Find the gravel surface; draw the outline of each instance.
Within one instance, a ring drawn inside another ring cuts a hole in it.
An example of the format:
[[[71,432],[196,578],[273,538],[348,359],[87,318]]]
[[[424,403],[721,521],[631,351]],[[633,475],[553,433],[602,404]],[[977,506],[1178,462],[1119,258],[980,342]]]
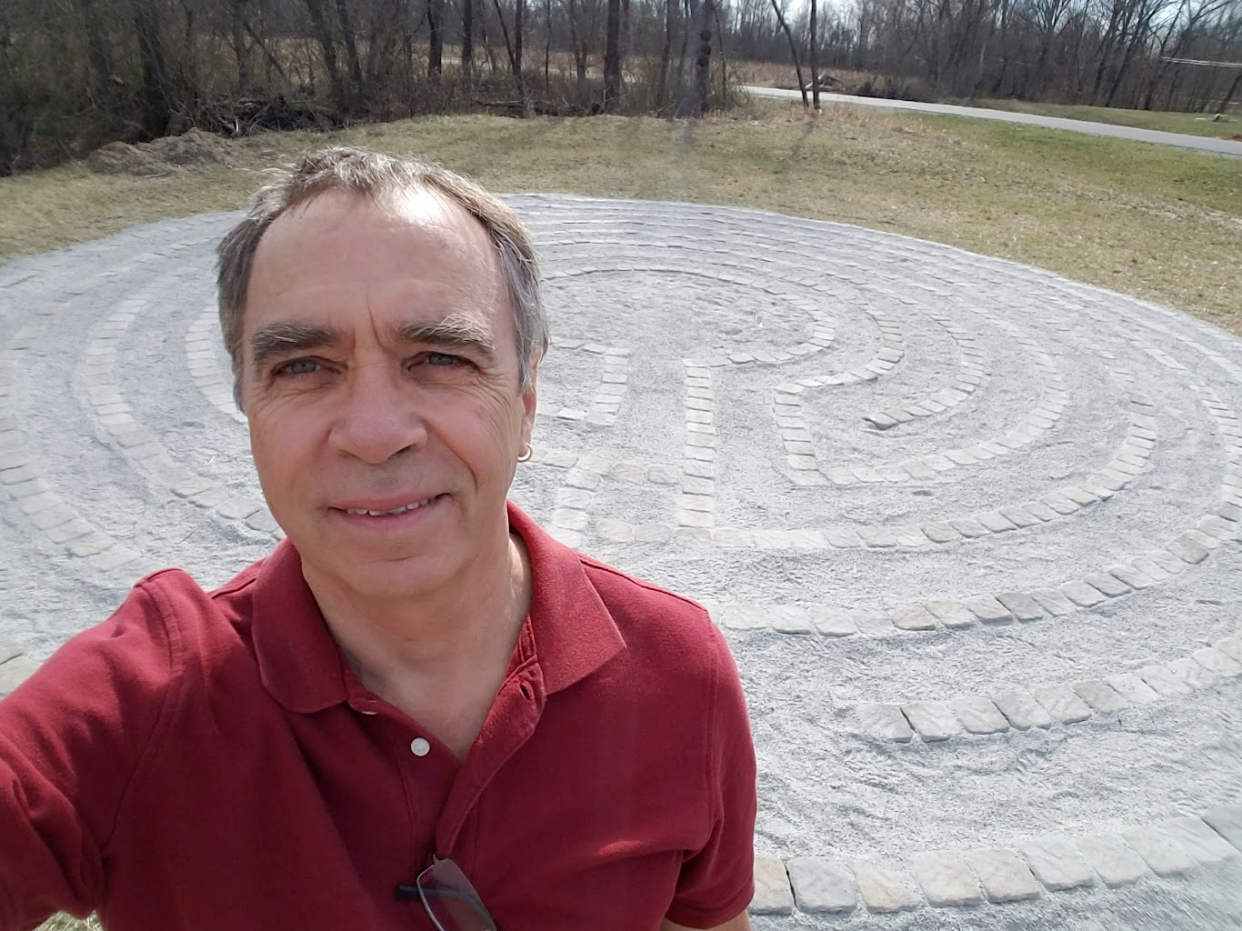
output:
[[[535,459],[520,469],[512,496],[563,541],[707,603],[732,643],[748,693],[760,762],[758,928],[1242,928],[1242,585],[1238,561],[1242,523],[1242,342],[1186,315],[996,259],[861,229],[733,209],[520,195],[511,200],[535,230],[544,259],[555,346],[542,368]],[[211,215],[153,224],[98,242],[0,267],[0,635],[18,648],[0,651],[0,692],[74,633],[105,617],[135,578],[161,565],[181,565],[210,587],[269,551],[278,532],[262,503],[214,321],[211,248],[235,216]]]

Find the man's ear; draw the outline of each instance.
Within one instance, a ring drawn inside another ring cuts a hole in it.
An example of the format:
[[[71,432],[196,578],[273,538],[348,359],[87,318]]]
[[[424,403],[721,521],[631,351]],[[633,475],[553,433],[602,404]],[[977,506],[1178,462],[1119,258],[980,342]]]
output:
[[[533,360],[531,367],[530,385],[522,393],[522,400],[524,409],[523,418],[523,441],[529,444],[535,421],[537,405],[537,382],[538,370],[541,360]]]

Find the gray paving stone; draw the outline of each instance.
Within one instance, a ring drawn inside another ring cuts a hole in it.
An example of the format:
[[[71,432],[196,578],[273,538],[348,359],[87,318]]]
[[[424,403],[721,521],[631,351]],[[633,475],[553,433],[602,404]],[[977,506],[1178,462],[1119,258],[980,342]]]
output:
[[[1185,816],[1158,822],[1154,827],[1164,833],[1179,844],[1194,861],[1204,864],[1214,863],[1240,856],[1240,852],[1236,847],[1198,816]]]
[[[928,610],[946,627],[958,627],[971,626],[977,623],[975,616],[959,600],[948,598],[936,598],[928,600],[925,604]]]
[[[967,538],[976,538],[988,536],[990,532],[986,527],[977,520],[969,517],[950,520],[949,523],[951,527],[963,536]],[[926,524],[924,528],[926,533]]]
[[[1050,891],[1057,891],[1093,885],[1095,880],[1093,869],[1069,837],[1050,836],[1019,843],[1019,849],[1031,870],[1042,885]]]
[[[1138,676],[1132,673],[1123,673],[1106,676],[1105,681],[1119,694],[1132,704],[1137,705],[1149,704],[1160,700],[1161,696]]]
[[[1014,618],[1003,604],[995,597],[991,595],[983,595],[966,598],[963,603],[970,612],[983,623],[988,624],[1010,623]]]
[[[1149,556],[1133,559],[1132,564],[1146,575],[1154,580],[1158,585],[1173,579],[1174,575],[1153,558]]]
[[[1167,666],[1148,666],[1138,671],[1138,676],[1164,698],[1180,698],[1192,694],[1192,688],[1182,679],[1171,672]]]
[[[1088,719],[1093,715],[1090,707],[1067,685],[1052,685],[1038,686],[1032,689],[1032,693],[1036,699],[1049,713],[1052,718],[1064,724],[1078,723]]]
[[[1107,599],[1104,594],[1083,580],[1072,580],[1059,586],[1060,590],[1070,601],[1081,607],[1092,607],[1102,603]]]
[[[1111,887],[1128,885],[1150,874],[1146,863],[1131,846],[1118,836],[1110,834],[1097,834],[1076,838],[1076,846],[1105,884]]]
[[[761,915],[789,915],[793,912],[794,898],[784,864],[779,859],[755,856],[754,868],[755,890],[749,909],[752,914]]]
[[[797,907],[800,911],[811,913],[841,913],[853,911],[858,905],[858,894],[852,871],[838,860],[815,857],[796,857],[786,863]]]
[[[855,529],[851,527],[830,527],[824,530],[824,536],[829,545],[838,549],[862,547],[862,540]]]
[[[982,513],[978,517],[978,522],[988,530],[994,533],[1001,533],[1018,529],[1017,525],[998,511]]]
[[[1194,866],[1195,862],[1183,847],[1165,833],[1148,826],[1141,825],[1124,828],[1118,834],[1139,854],[1153,872],[1160,876],[1174,876],[1183,874]]]
[[[1052,725],[1052,718],[1044,707],[1031,694],[1016,691],[998,693],[991,696],[994,703],[1013,727],[1023,731],[1032,727],[1047,728]]]
[[[1095,712],[1105,714],[1113,714],[1130,707],[1130,702],[1105,681],[1099,680],[1084,680],[1072,684],[1073,691]]]
[[[962,726],[948,706],[938,702],[915,702],[902,704],[901,709],[908,721],[923,740],[927,742],[943,741],[962,734]]]
[[[1109,597],[1118,597],[1132,592],[1131,587],[1110,573],[1094,573],[1083,577],[1086,583]]]
[[[1064,516],[1067,516],[1080,510],[1080,506],[1063,494],[1057,492],[1053,492],[1039,499],[1055,512]]]
[[[1208,809],[1199,813],[1201,818],[1214,830],[1238,850],[1242,852],[1242,805],[1225,805]]]
[[[1232,636],[1224,638],[1215,644],[1215,648],[1219,650],[1238,662],[1242,663],[1242,634],[1236,634]]]
[[[936,628],[936,619],[923,604],[910,604],[898,606],[889,611],[893,625],[904,630],[928,630]]]
[[[1035,588],[1028,594],[1050,615],[1054,617],[1064,616],[1073,613],[1077,608],[1062,592],[1053,588]]]
[[[979,884],[959,851],[923,851],[910,858],[914,875],[929,903],[935,907],[965,906],[979,904],[983,899]]]
[[[908,742],[912,740],[914,732],[905,716],[897,705],[884,703],[863,703],[857,706],[857,714],[863,730],[871,736],[887,741]]]
[[[1002,903],[1020,901],[1037,898],[1041,895],[1041,888],[1033,873],[1016,851],[1008,848],[984,848],[968,851],[966,858],[978,877],[988,900],[993,903]]]
[[[1220,677],[1199,663],[1192,657],[1181,657],[1166,664],[1168,670],[1187,684],[1193,690],[1209,688],[1218,684]]]
[[[1017,527],[1022,528],[1039,525],[1042,521],[1021,505],[1014,505],[1012,506],[1002,507],[999,512]]]
[[[1009,722],[992,701],[982,696],[961,696],[950,700],[949,707],[968,733],[988,735],[1009,730]]]
[[[888,548],[896,546],[898,542],[894,533],[885,527],[858,526],[856,530],[864,545],[874,548]]]
[[[916,909],[923,904],[922,898],[907,877],[892,866],[872,863],[865,861],[854,861],[853,866],[854,876],[865,906],[873,913],[888,913]]]
[[[1020,621],[1032,621],[1041,619],[1044,615],[1044,611],[1036,600],[1028,594],[1020,592],[1003,592],[996,595],[996,599],[1012,616]]]
[[[851,615],[847,612],[841,609],[826,607],[812,607],[809,612],[810,620],[818,632],[823,635],[836,637],[852,635],[858,633],[858,627]]]
[[[962,534],[947,522],[930,522],[919,525],[922,531],[933,543],[947,543],[962,539]]]
[[[1058,513],[1041,501],[1029,501],[1021,503],[1021,507],[1033,516],[1044,522],[1048,522],[1057,519]]]
[[[1109,567],[1108,573],[1131,588],[1139,590],[1148,588],[1156,584],[1153,579],[1131,564],[1120,564]]]
[[[1200,543],[1184,534],[1176,538],[1165,547],[1169,553],[1188,564],[1197,564],[1206,559],[1209,554],[1208,549]]]

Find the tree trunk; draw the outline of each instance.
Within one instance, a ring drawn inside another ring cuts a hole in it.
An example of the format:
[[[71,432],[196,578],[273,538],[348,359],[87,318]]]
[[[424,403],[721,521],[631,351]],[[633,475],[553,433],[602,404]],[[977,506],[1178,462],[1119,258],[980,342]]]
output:
[[[91,66],[93,89],[97,102],[104,101],[109,104],[115,98],[112,81],[113,70],[111,60],[111,51],[101,18],[93,0],[77,0],[86,32],[88,57]]]
[[[712,7],[712,14],[715,27],[721,67],[721,98],[722,106],[726,105],[728,98],[728,86],[727,57],[724,42],[725,33],[721,23],[718,6],[713,2]]]
[[[238,93],[241,100],[254,97],[253,78],[250,53],[246,45],[245,8],[249,0],[234,0],[230,5],[230,20],[232,44],[237,64],[238,84]]]
[[[580,21],[580,12],[581,8],[577,0],[567,0],[567,9],[572,51],[575,63],[578,95],[578,103],[581,107],[587,104],[587,62],[589,46],[587,37],[582,34],[582,25]]]
[[[698,110],[700,116],[706,115],[710,110],[710,72],[712,45],[711,21],[712,21],[711,11],[714,6],[714,0],[704,0],[702,7],[703,14],[700,23],[699,37],[700,43],[696,60],[696,83]]]
[[[347,113],[350,108],[350,99],[341,75],[336,53],[336,45],[327,22],[322,5],[322,0],[303,0],[311,19],[312,30],[320,45],[329,79],[332,86],[336,106],[341,113]]]
[[[608,0],[606,32],[606,43],[604,63],[604,89],[603,112],[608,113],[614,112],[619,105],[622,91],[622,38],[621,34],[622,20],[621,0]]]
[[[472,82],[474,77],[473,65],[474,45],[474,6],[475,0],[463,0],[462,9],[462,25],[461,70],[463,76],[467,82]]]
[[[663,110],[668,97],[669,70],[671,65],[671,57],[673,38],[676,28],[676,20],[677,0],[666,0],[665,7],[665,27],[661,50],[661,54],[656,97],[656,110]]]
[[[521,85],[523,70],[523,49],[524,27],[526,0],[515,0],[514,15],[514,37],[513,41],[514,47],[512,59],[513,75]]]
[[[348,61],[352,85],[351,98],[360,96],[365,100],[368,95],[364,86],[362,69],[355,36],[355,32],[347,0],[335,0],[335,6]]]
[[[820,86],[818,70],[818,40],[817,17],[818,7],[817,0],[810,0],[810,64],[813,106],[817,112],[820,108]]]
[[[442,72],[443,56],[443,35],[442,30],[443,0],[427,0],[426,15],[429,32],[428,74],[437,78]]]
[[[785,33],[790,49],[804,106],[809,107],[808,93],[804,81],[796,43],[777,0],[770,0],[776,14],[779,26]]]
[[[167,131],[171,120],[171,108],[166,91],[167,69],[155,0],[133,0],[132,10],[142,69],[142,84],[140,94],[142,110],[142,125],[144,134],[151,139],[162,137]]]

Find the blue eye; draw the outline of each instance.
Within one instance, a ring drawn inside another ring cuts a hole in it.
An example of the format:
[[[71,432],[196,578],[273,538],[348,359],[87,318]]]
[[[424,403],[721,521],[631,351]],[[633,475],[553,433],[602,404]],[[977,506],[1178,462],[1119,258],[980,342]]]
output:
[[[449,366],[457,364],[461,361],[458,357],[449,354],[439,353],[428,353],[425,358],[428,364],[435,366]]]
[[[286,364],[283,369],[286,373],[296,375],[312,374],[319,370],[320,366],[319,362],[313,359],[297,359]]]

